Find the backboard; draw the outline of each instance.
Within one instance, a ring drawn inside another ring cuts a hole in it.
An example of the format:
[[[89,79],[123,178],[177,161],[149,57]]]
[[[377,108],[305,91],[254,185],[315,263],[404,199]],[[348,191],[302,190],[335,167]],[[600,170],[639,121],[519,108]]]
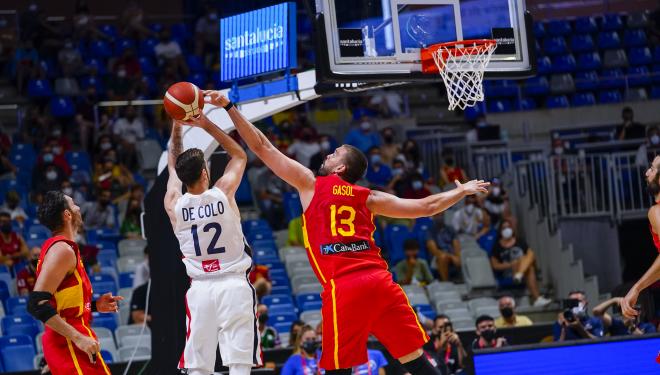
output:
[[[459,40],[480,39],[495,39],[498,45],[485,71],[486,78],[524,78],[535,74],[535,55],[531,16],[525,11],[525,0],[316,0],[317,68],[322,82],[405,82],[439,80],[439,75],[422,74],[420,49],[434,44]]]

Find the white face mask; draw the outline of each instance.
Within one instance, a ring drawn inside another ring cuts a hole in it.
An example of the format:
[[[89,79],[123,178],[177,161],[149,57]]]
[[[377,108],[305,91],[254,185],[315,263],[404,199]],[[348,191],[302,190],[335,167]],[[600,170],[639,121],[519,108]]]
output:
[[[107,150],[111,148],[112,146],[111,144],[107,142],[104,142],[100,144],[100,148],[103,150]]]
[[[503,239],[509,239],[513,236],[513,232],[512,228],[504,228],[503,230],[502,228],[501,234]]]
[[[471,215],[474,212],[475,208],[474,204],[468,204],[467,206],[466,204],[465,210],[467,213]]]
[[[555,147],[554,151],[556,155],[560,155],[563,154],[563,148],[561,147]]]
[[[65,187],[67,188],[63,188],[62,190],[65,195],[67,195],[71,197],[73,194],[73,189],[70,187]]]
[[[393,177],[394,176],[398,176],[402,174],[403,173],[403,169],[400,168],[396,168],[392,170]]]
[[[423,187],[423,182],[418,180],[416,180],[412,182],[412,188],[415,190],[421,190]]]
[[[498,197],[499,196],[501,192],[499,187],[493,187],[492,191],[492,195],[495,197]]]
[[[123,78],[127,76],[126,70],[122,70],[124,69],[117,71],[117,75],[119,78]]]
[[[377,154],[375,154],[371,156],[371,163],[374,164],[379,164],[381,161],[381,156]]]
[[[330,148],[330,142],[328,141],[322,141],[320,144],[321,149],[324,151],[328,151]]]
[[[366,121],[361,123],[360,128],[365,131],[367,131],[371,129],[371,124],[368,122]]]
[[[46,178],[51,181],[56,179],[58,175],[56,171],[51,170],[46,173]]]
[[[660,135],[655,134],[650,138],[651,144],[656,145],[660,144]]]

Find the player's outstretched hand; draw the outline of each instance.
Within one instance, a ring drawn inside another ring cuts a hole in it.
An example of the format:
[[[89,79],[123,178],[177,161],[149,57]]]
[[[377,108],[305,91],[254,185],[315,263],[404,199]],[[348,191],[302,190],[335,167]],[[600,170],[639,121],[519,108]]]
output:
[[[114,296],[109,292],[99,297],[96,301],[96,307],[98,312],[105,313],[118,312],[119,310],[118,305],[118,301],[125,299],[120,296]]]
[[[228,98],[219,91],[215,90],[204,90],[203,93],[205,97],[205,102],[219,107],[224,107],[228,105],[230,101]]]
[[[638,315],[638,311],[633,307],[636,305],[639,293],[633,286],[630,290],[625,297],[621,299],[620,303],[622,312],[625,317],[632,318]]]
[[[459,180],[455,180],[455,185],[456,183],[457,188],[461,189],[468,195],[473,195],[479,193],[487,193],[487,187],[491,184],[482,180],[472,180],[462,185]]]

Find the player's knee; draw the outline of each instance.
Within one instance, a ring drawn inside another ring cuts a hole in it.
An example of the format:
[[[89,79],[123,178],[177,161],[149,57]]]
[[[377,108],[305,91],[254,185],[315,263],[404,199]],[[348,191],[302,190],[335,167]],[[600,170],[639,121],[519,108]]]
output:
[[[403,364],[405,364],[414,360],[422,356],[423,352],[420,348],[414,351],[397,359]]]
[[[252,367],[251,365],[243,364],[234,364],[229,366],[229,375],[250,375]]]

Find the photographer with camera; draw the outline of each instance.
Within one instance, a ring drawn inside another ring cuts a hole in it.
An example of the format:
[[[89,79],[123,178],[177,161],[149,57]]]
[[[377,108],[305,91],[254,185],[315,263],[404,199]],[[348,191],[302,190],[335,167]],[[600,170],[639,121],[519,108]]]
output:
[[[476,321],[476,333],[478,337],[472,342],[472,350],[492,348],[500,348],[504,346],[508,346],[507,340],[503,337],[497,336],[494,318],[488,315],[480,315]]]
[[[593,339],[604,336],[602,321],[598,318],[589,316],[587,308],[588,303],[584,291],[574,291],[569,293],[568,300],[564,301],[564,306],[565,310],[559,314],[558,318],[553,327],[553,333],[554,341],[562,341],[589,338]]]
[[[430,339],[423,348],[429,354],[440,364],[438,367],[441,372],[449,374],[461,374],[463,370],[465,361],[467,354],[457,333],[453,330],[453,326],[448,316],[441,314],[435,317],[432,331]],[[442,368],[444,365],[448,372],[443,372]]]
[[[612,316],[606,312],[612,306],[619,305],[623,297],[615,297],[605,301],[593,308],[592,312],[594,316],[599,318],[602,320],[605,331],[610,333],[611,336],[634,335],[640,335],[657,332],[656,331],[655,327],[649,323],[640,322],[640,314],[639,314],[632,318],[624,317],[621,318]],[[639,305],[634,306],[636,311],[640,311]]]

